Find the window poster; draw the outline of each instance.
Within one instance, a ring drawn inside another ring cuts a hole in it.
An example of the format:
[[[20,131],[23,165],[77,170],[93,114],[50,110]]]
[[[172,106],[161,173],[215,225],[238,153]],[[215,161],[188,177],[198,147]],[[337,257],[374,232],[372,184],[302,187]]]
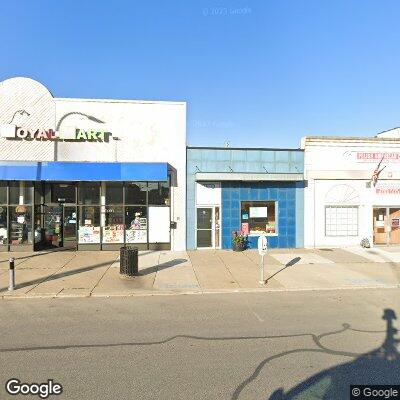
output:
[[[399,228],[400,226],[400,218],[392,218],[392,224],[391,224],[393,228]]]
[[[147,243],[147,230],[133,229],[127,229],[126,232],[126,242],[129,243]]]
[[[248,220],[249,218],[249,214],[247,213],[243,213],[242,216],[243,221],[244,220]]]
[[[250,218],[267,218],[268,216],[268,208],[266,207],[251,207],[249,208]]]
[[[81,226],[79,229],[79,243],[100,243],[100,227],[85,226]]]
[[[106,243],[123,243],[123,235],[124,231],[123,230],[123,226],[115,226],[112,228],[104,228],[103,233],[103,242]]]
[[[249,233],[249,223],[247,222],[243,223],[241,225],[241,230],[244,235],[248,235]]]

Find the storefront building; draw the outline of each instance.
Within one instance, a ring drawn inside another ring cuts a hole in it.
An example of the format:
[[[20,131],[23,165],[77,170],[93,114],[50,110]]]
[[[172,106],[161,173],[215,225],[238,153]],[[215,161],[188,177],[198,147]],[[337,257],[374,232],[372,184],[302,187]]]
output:
[[[367,238],[371,245],[383,245],[400,244],[400,136],[397,130],[392,130],[370,138],[342,137],[306,137],[301,141],[305,159],[305,176],[307,183],[304,202],[305,238],[305,247],[337,247],[355,245],[360,245],[362,239]]]
[[[27,78],[15,78],[0,82],[0,250],[36,250],[60,247],[97,250],[119,249],[123,244],[131,244],[142,249],[161,249],[184,250],[186,229],[185,203],[186,187],[186,103],[177,102],[130,101],[54,98],[42,84]]]
[[[303,199],[304,195],[303,160],[303,151],[279,149],[187,147],[187,249],[219,248],[228,249],[232,247],[232,231],[241,231],[248,235],[249,248],[257,247],[257,240],[261,233],[268,235],[269,247],[291,248],[303,246]]]

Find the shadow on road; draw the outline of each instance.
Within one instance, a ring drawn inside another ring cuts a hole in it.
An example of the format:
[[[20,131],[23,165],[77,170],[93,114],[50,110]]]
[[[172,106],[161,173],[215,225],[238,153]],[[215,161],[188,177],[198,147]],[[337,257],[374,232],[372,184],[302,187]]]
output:
[[[393,321],[396,317],[395,312],[391,309],[385,309],[383,317],[387,324],[386,333],[386,337],[382,345],[377,349],[369,353],[357,357],[354,361],[336,366],[321,372],[302,382],[292,389],[285,393],[282,388],[278,389],[271,395],[270,400],[309,399],[316,399],[333,400],[350,398],[350,385],[388,385],[399,384],[400,368],[400,356],[396,346],[400,341],[393,336],[399,332],[393,326]],[[232,398],[236,399],[245,386],[241,386],[239,391],[237,390]],[[288,354],[288,352],[280,354],[282,356]]]

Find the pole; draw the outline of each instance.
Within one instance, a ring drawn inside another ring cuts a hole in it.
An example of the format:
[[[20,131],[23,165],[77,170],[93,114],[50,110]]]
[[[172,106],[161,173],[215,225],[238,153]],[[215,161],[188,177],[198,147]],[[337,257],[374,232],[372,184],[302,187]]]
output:
[[[265,284],[264,273],[264,254],[262,254],[261,257],[261,279],[259,283],[263,285]]]
[[[10,258],[9,261],[9,285],[8,289],[9,291],[13,291],[15,287],[15,273],[14,258]]]

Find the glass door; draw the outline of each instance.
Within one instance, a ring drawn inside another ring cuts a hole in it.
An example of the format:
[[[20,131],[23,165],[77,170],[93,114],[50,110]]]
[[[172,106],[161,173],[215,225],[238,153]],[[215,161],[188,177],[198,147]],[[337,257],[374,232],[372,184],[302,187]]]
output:
[[[63,244],[62,242],[63,247],[68,248],[75,249],[77,245],[77,206],[72,206],[64,205],[63,208]]]
[[[206,208],[197,208],[197,248],[213,248],[213,208],[208,207]]]
[[[390,229],[389,236],[389,244],[400,244],[400,208],[389,208],[389,213],[388,224]]]
[[[44,206],[44,238],[43,242],[44,247],[62,247],[62,205],[54,205],[52,206]]]

